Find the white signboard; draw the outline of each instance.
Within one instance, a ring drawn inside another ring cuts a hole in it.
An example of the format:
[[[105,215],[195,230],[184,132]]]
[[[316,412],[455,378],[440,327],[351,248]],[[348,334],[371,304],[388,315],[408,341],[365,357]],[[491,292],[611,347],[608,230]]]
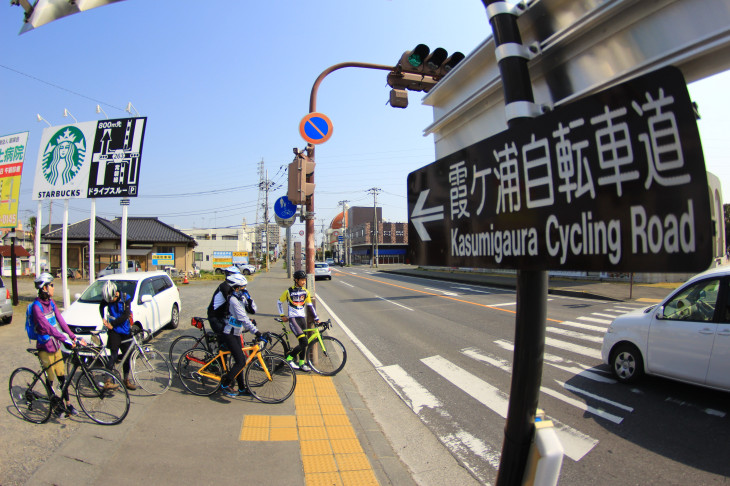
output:
[[[43,130],[39,152],[33,189],[32,200],[86,198],[91,157],[90,147],[93,143],[97,127],[97,121],[90,121],[72,125],[49,127]]]

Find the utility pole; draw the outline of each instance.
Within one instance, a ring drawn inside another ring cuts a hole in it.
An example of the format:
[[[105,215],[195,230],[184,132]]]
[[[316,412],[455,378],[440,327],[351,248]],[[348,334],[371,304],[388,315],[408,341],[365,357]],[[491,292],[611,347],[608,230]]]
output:
[[[325,241],[326,237],[325,230],[325,223],[326,219],[320,217],[321,227],[322,240],[321,247],[321,260],[319,261],[324,261],[326,260],[325,255]]]
[[[270,186],[268,178],[268,169],[265,172],[265,199],[264,216],[266,247],[265,246],[266,262],[266,270],[268,273],[270,264],[269,259],[269,227],[268,204],[268,194]]]
[[[260,179],[259,185],[259,189],[258,198],[256,209],[256,219],[254,225],[255,230],[254,237],[254,242],[261,237],[260,232],[256,228],[260,221],[259,215],[261,214],[259,212],[263,205],[262,201],[263,197],[263,192],[262,190],[265,184],[266,174],[264,168],[264,162],[263,157],[258,165],[257,171]],[[260,257],[255,257],[256,261],[255,263],[258,269]],[[262,241],[260,246],[264,244]],[[254,245],[254,252],[255,250],[255,242]]]
[[[347,239],[347,229],[348,223],[347,219],[346,204],[350,201],[344,200],[339,202],[342,206],[343,217],[342,220],[342,226],[343,230],[342,233],[343,237],[344,259],[344,264],[347,265],[349,264],[349,255]]]
[[[374,217],[373,221],[372,242],[372,257],[371,268],[373,267],[378,268],[378,232],[377,209],[377,196],[381,189],[379,188],[372,188],[367,191],[372,194],[374,199],[374,205],[373,207],[374,211],[373,215]]]

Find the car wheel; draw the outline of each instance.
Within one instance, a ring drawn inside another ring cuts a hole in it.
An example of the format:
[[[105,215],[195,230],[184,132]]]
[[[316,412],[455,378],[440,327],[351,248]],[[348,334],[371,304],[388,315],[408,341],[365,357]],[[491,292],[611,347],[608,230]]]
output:
[[[247,269],[244,269],[243,271],[243,275],[250,275],[251,272]]]
[[[222,274],[225,272],[222,269],[218,268],[215,269],[215,274]]]
[[[330,276],[329,275],[328,280],[331,280],[333,278]]]
[[[179,311],[177,304],[174,304],[171,313],[171,320],[168,326],[171,329],[175,329],[178,327],[180,318]]]
[[[627,383],[633,382],[637,380],[643,375],[644,371],[643,359],[640,352],[633,344],[627,343],[621,343],[616,346],[612,352],[610,362],[613,373],[620,382]]]
[[[3,324],[7,324],[11,323],[12,319],[12,315],[5,317],[2,318],[2,322]]]

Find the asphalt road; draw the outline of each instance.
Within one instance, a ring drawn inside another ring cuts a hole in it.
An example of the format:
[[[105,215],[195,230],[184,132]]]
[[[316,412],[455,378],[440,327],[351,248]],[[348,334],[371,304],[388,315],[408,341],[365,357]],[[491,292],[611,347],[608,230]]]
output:
[[[317,282],[318,301],[332,311],[367,352],[381,375],[451,452],[480,482],[493,483],[500,455],[511,382],[511,365],[516,303],[513,291],[379,273],[360,267],[333,270],[333,280]],[[633,387],[617,384],[599,358],[602,335],[612,318],[639,306],[635,304],[549,296],[545,363],[539,404],[553,421],[566,451],[560,481],[561,485],[608,484],[715,484],[730,476],[730,467],[722,450],[730,437],[730,394],[649,377]]]

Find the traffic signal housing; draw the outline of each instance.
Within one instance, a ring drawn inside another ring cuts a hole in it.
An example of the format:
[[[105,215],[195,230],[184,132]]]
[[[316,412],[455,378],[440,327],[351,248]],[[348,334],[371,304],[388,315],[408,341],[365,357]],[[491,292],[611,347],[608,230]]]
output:
[[[449,56],[447,51],[440,47],[431,52],[428,46],[424,44],[419,44],[412,50],[404,52],[396,66],[388,73],[387,80],[389,86],[391,86],[390,102],[392,106],[400,108],[407,107],[407,90],[429,92],[437,82],[466,57],[460,52],[456,52]]]
[[[314,173],[315,164],[311,159],[302,153],[295,149],[295,157],[288,167],[288,189],[287,196],[290,201],[295,204],[305,204],[307,196],[311,196],[314,192],[315,184],[306,181],[307,175]]]

